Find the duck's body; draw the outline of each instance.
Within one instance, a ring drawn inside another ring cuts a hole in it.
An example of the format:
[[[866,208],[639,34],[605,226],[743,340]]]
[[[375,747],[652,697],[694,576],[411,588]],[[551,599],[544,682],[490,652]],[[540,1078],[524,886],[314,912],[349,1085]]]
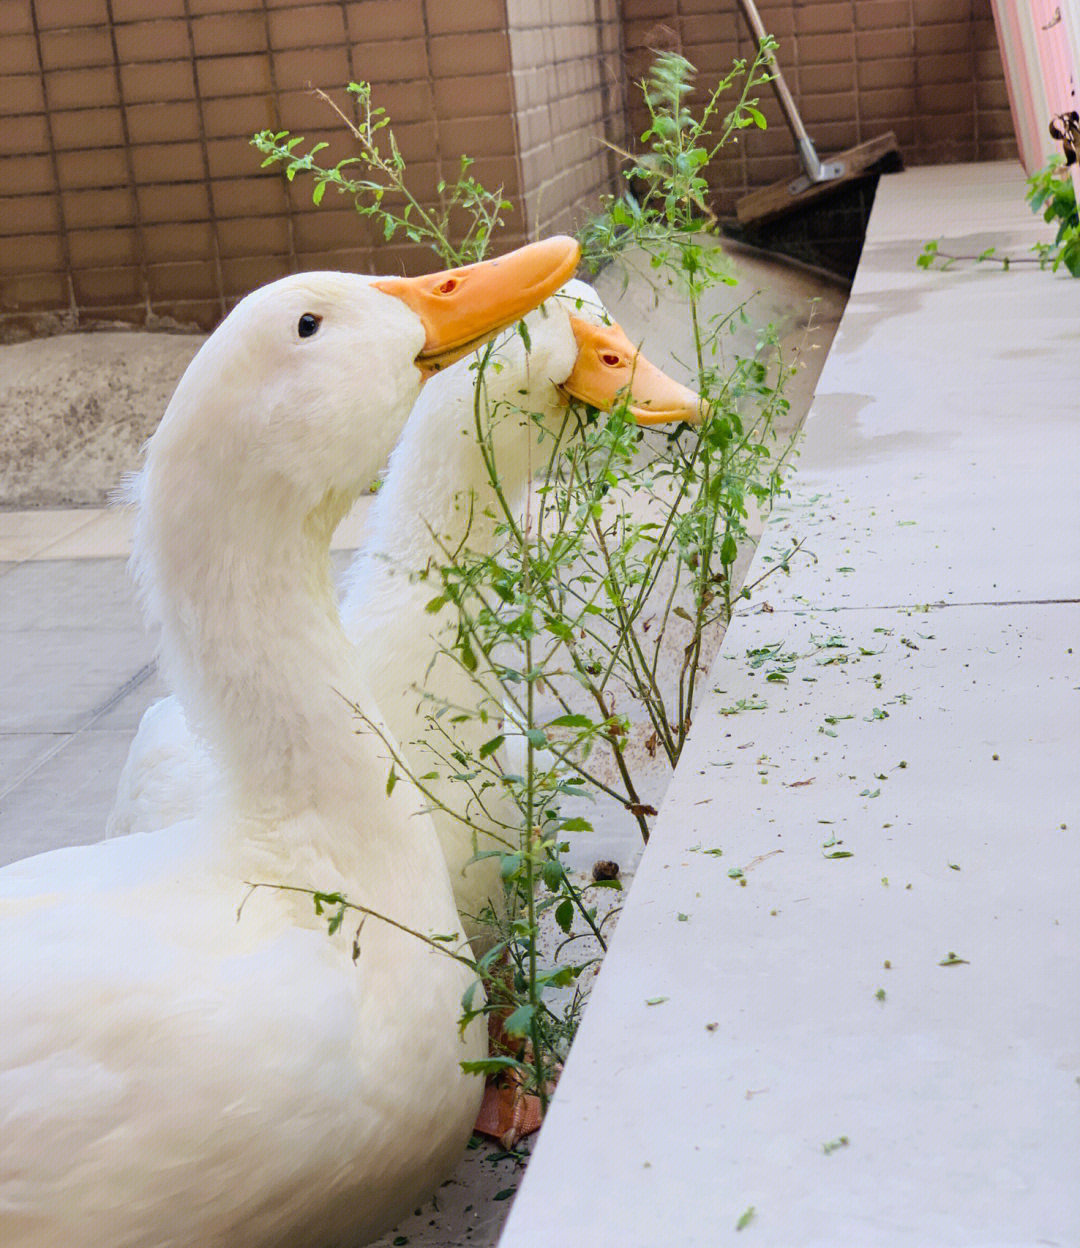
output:
[[[456,1019],[468,974],[414,938],[369,919],[360,936],[360,959],[352,964],[352,925],[332,939],[306,897],[260,889],[236,918],[246,874],[346,889],[352,897],[394,905],[382,883],[422,875],[430,865],[420,853],[402,877],[399,845],[369,887],[320,866],[313,876],[257,852],[215,855],[207,827],[192,823],[89,850],[61,851],[5,891],[4,911],[18,923],[18,943],[4,932],[4,1015],[0,1181],[2,1243],[37,1248],[143,1248],[147,1243],[191,1248],[364,1243],[399,1217],[453,1166],[468,1135],[480,1098],[479,1080],[462,1074],[458,1061],[483,1056],[484,1042],[474,1033],[457,1042]],[[420,930],[433,931],[432,919],[454,922],[448,888],[438,906],[410,916]]]
[[[402,300],[353,275],[313,274],[286,279],[245,299],[213,335],[186,373],[152,442],[140,482],[135,566],[149,610],[162,623],[162,666],[214,760],[215,785],[197,796],[194,819],[158,830],[28,859],[0,873],[0,1242],[7,1248],[194,1248],[364,1244],[440,1181],[464,1145],[483,1089],[459,1064],[486,1051],[481,1029],[456,1025],[470,971],[422,939],[459,930],[446,868],[433,830],[405,793],[386,794],[386,749],[376,734],[358,732],[352,704],[371,707],[370,692],[334,603],[329,561],[332,529],[375,470],[419,389],[425,326]],[[333,937],[305,889],[342,894],[371,914],[350,913]]]

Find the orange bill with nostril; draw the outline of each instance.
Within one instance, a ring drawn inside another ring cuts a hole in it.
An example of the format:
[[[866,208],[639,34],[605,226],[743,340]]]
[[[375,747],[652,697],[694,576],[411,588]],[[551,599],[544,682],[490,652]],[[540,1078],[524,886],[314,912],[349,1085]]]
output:
[[[645,358],[630,341],[618,325],[596,325],[571,315],[570,321],[578,346],[578,354],[574,369],[561,387],[567,394],[601,409],[611,409],[621,397],[626,399],[628,411],[640,425],[683,422],[700,423],[706,412],[698,393],[675,381]]]

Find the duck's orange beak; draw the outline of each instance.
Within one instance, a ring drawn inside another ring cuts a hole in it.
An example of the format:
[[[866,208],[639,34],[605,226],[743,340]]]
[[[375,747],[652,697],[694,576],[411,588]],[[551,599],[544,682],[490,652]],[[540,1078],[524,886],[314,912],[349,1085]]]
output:
[[[501,330],[517,322],[574,275],[581,251],[577,242],[568,236],[556,236],[523,247],[498,258],[434,274],[411,278],[384,278],[372,284],[377,288],[400,299],[419,316],[428,335],[416,362],[423,372],[430,375],[476,349]]]
[[[561,388],[568,394],[602,410],[610,409],[621,395],[628,395],[628,411],[640,425],[683,422],[700,423],[704,415],[704,406],[698,394],[670,378],[639,353],[618,325],[595,325],[572,315],[570,321],[579,349],[575,367]]]

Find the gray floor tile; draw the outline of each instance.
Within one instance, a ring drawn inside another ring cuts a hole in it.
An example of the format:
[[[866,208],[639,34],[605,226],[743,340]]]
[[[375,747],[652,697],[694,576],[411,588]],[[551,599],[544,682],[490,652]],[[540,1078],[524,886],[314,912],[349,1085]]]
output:
[[[87,844],[101,839],[132,734],[126,730],[81,732],[0,801],[0,862],[7,862],[67,845]]]

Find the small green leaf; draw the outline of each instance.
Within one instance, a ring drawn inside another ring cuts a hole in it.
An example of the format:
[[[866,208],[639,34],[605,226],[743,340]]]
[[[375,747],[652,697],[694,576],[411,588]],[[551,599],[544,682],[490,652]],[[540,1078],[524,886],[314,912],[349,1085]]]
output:
[[[386,784],[386,791],[387,797],[391,795],[396,785],[398,777],[394,766],[392,764]]]
[[[666,1002],[671,999],[667,996],[658,996],[644,1000],[647,1006],[655,1006]]]
[[[556,859],[548,859],[542,864],[541,873],[544,883],[550,891],[554,892],[558,890],[564,878],[564,871],[561,863]]]
[[[564,933],[569,934],[572,925],[573,917],[573,904],[569,898],[562,900],[556,908],[554,916],[557,924]]]
[[[725,535],[721,545],[720,554],[720,562],[725,566],[731,566],[735,562],[737,555],[737,544],[733,535],[729,533]]]
[[[757,109],[748,104],[745,107],[747,112],[750,116],[757,127],[763,130],[767,128],[767,122],[765,116]]]
[[[738,1220],[735,1226],[736,1231],[741,1231],[750,1225],[756,1215],[756,1211],[754,1206],[750,1206],[744,1212]]]
[[[528,1035],[536,1008],[531,1003],[524,1003],[516,1008],[505,1020],[503,1024],[503,1030],[509,1035],[522,1038]]]
[[[499,734],[481,745],[478,751],[479,758],[483,759],[488,757],[497,751],[502,745],[505,739],[505,735]]]
[[[469,1074],[488,1075],[497,1074],[507,1070],[521,1069],[522,1063],[515,1058],[503,1056],[493,1056],[485,1059],[470,1061],[461,1061],[459,1065],[463,1072]]]

